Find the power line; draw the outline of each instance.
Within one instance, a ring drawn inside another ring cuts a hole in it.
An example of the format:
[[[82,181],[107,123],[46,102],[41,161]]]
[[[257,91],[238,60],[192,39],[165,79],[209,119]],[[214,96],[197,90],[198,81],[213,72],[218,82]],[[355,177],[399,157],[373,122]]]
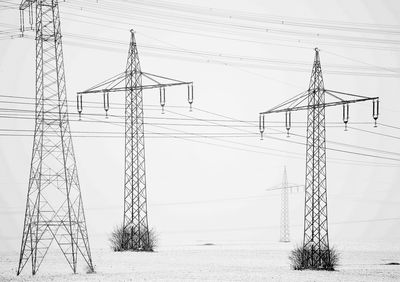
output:
[[[270,149],[263,146],[256,146],[248,144],[237,142],[225,140],[218,140],[223,142],[232,143],[236,145],[242,145],[247,147],[251,147],[259,149]],[[173,129],[163,126],[157,125],[156,127],[164,129],[167,129],[172,130],[176,132],[179,132],[192,135],[194,134],[186,131],[185,131]],[[329,158],[333,160],[356,162],[357,164],[357,161],[344,159],[336,158]],[[239,128],[238,130],[248,134],[252,134],[252,132],[250,131]],[[279,151],[283,152],[288,153],[296,155],[301,155],[296,153],[282,150]],[[181,116],[188,116],[186,115],[180,114],[170,111],[168,111],[168,112],[180,115]],[[209,121],[208,119],[207,123],[215,124],[219,125],[218,124],[213,121]],[[226,116],[219,114],[215,114],[214,112],[214,115],[221,117],[226,117]],[[206,112],[208,111],[200,110],[199,108],[195,108],[195,109],[201,111]],[[373,165],[380,165],[382,164],[371,163]],[[194,140],[189,140],[192,142],[197,142]],[[236,128],[235,126],[231,126],[232,128]],[[364,162],[360,163],[363,164],[367,164]],[[245,123],[247,122],[243,121],[241,121]],[[231,120],[235,120],[237,119],[233,119]],[[283,139],[279,139],[277,140],[281,140]],[[213,112],[208,112],[211,113]],[[209,144],[211,143],[206,143]]]
[[[353,127],[348,127],[351,129],[358,131],[367,133],[376,135],[390,138],[398,140],[400,140],[400,137],[387,134],[380,133],[367,130]]]
[[[188,135],[183,138],[190,138],[188,139],[197,138],[208,138],[212,139],[212,138],[216,139],[221,137],[230,138],[237,138],[241,137],[243,138],[247,137],[249,138],[253,138],[257,136],[256,134],[250,132],[241,134],[237,133],[229,135],[230,134],[221,133],[220,135],[214,134],[216,135],[210,135],[206,133],[200,135],[197,133],[183,131],[182,133]],[[112,122],[104,120],[104,121],[100,120],[96,120],[92,119],[93,120],[88,120],[76,121],[79,122],[102,122],[110,124],[118,125],[122,126],[123,122]],[[256,146],[248,144],[225,140],[219,140],[225,142],[233,143],[237,145],[244,145],[248,147],[254,147],[259,149],[267,148],[264,146]],[[76,135],[76,137],[80,137],[84,138],[93,137],[118,138],[120,137],[104,135],[101,136],[97,135],[92,136],[84,135]],[[168,124],[148,123],[148,125],[154,126],[165,129],[174,130],[170,128],[161,126],[162,125],[170,125]],[[2,136],[8,136],[12,137],[21,136],[31,136],[27,134],[2,134]],[[166,137],[149,137],[152,138],[180,138],[175,134],[171,134]],[[359,163],[358,161],[336,158],[330,158],[334,160],[349,161]],[[275,140],[284,141],[289,141],[285,139],[278,138]],[[305,145],[300,142],[290,141],[296,144]],[[370,165],[389,165],[385,164],[374,163]],[[292,154],[295,152],[288,152],[284,150],[280,151]],[[275,134],[281,134],[280,132]],[[366,162],[360,162],[364,164]],[[26,119],[31,119],[30,117]],[[360,147],[362,149],[366,148]],[[371,149],[370,147],[366,149]],[[271,149],[274,151],[276,149]],[[2,118],[1,114],[0,118]]]
[[[389,154],[393,154],[400,155],[400,153],[395,152],[391,152],[387,151],[379,150],[372,148],[367,148],[355,145],[345,144],[347,143],[335,142],[329,142],[345,146],[350,146],[355,148],[371,150],[378,152],[384,152]],[[288,142],[301,145],[305,145],[304,143],[300,142],[293,141],[288,139],[281,139],[281,138],[265,136],[267,138]],[[194,109],[205,112],[211,114],[212,114],[229,119],[236,120],[234,119],[233,119],[224,115],[216,114],[218,113],[213,113],[209,111],[203,110],[200,109],[195,107]],[[326,148],[333,151],[349,152],[350,154],[354,153],[356,154],[358,153],[343,150],[330,148]],[[303,135],[293,134],[291,134],[295,136],[304,138],[305,136]],[[282,133],[284,132],[278,131]]]
[[[239,137],[243,136],[244,137],[253,137],[258,136],[258,133],[249,134],[245,134],[236,132],[231,133],[229,132],[190,132],[190,134],[186,133],[179,133],[179,132],[172,135],[173,136],[188,135],[194,137],[211,137],[216,136]],[[124,137],[123,133],[116,131],[107,131],[101,130],[103,131],[72,131],[74,136],[80,137],[83,133],[83,135],[88,134],[93,136],[90,137],[97,137],[97,134],[101,134],[102,136],[113,135],[120,135],[118,137]],[[18,129],[0,128],[0,132],[21,132],[34,133],[34,130],[30,129]],[[150,132],[145,135],[149,137],[153,135],[165,135],[170,136],[170,134],[163,132]],[[160,125],[158,124],[149,124],[152,125]],[[17,133],[16,136],[20,136]]]
[[[396,129],[400,130],[400,126],[396,126],[380,123],[379,122],[379,126],[382,126],[394,129]]]
[[[168,110],[168,112],[182,116],[188,119],[204,122],[210,123],[214,126],[219,126],[227,128],[234,128],[242,130],[242,131],[246,132],[248,136],[255,136],[254,132],[249,131],[239,127],[242,125],[234,125],[236,126],[221,124],[212,120],[207,120],[198,118],[194,118],[187,115],[181,114]],[[380,158],[390,160],[394,160],[399,161],[398,159],[385,157],[362,153],[345,150],[334,148],[326,148],[329,150],[345,153],[362,156]],[[351,145],[343,143],[337,142],[331,142],[344,146],[349,146],[355,148],[373,151],[380,153],[395,154],[400,154],[395,152],[390,152],[382,150],[378,150],[373,148],[367,148],[355,145]],[[286,139],[279,138],[267,135],[266,138],[287,142],[295,144],[304,145],[304,143]],[[31,110],[26,110],[20,109],[17,111],[26,112],[34,112]],[[3,110],[11,111],[15,111],[18,109],[1,109],[0,107],[0,111]],[[150,125],[156,126],[161,124],[152,123],[148,123]],[[122,118],[122,116],[109,115],[112,117],[117,117]],[[101,116],[98,114],[87,114],[95,116]],[[302,135],[294,134],[294,136],[303,137]],[[246,146],[252,146],[254,145],[243,144],[239,144]],[[200,111],[207,112],[198,108],[194,108]],[[236,122],[240,122],[242,123],[246,121],[237,120]],[[186,132],[188,136],[194,133]],[[240,134],[235,135],[230,136],[235,137]]]
[[[257,44],[266,45],[273,45],[292,48],[303,49],[308,49],[311,47],[300,46],[297,44],[303,44],[314,45],[318,43],[314,42],[306,42],[303,40],[291,40],[273,37],[269,36],[269,42],[261,41],[257,39],[249,39],[249,34],[245,34],[246,38],[241,37],[241,38],[222,36],[224,35],[215,35],[207,33],[193,32],[194,31],[178,30],[164,27],[166,26],[159,27],[152,25],[145,25],[142,23],[135,23],[135,25],[145,28],[154,29],[177,33],[189,35],[219,39]],[[358,45],[342,43],[341,42],[340,47],[371,49],[376,50],[396,51],[400,51],[400,49],[395,49],[391,47],[378,46],[364,45]],[[123,22],[119,20],[112,20],[103,18],[98,18],[91,16],[86,15],[84,16],[72,14],[70,13],[69,15],[88,18],[100,21],[101,22],[107,21],[113,23],[124,25],[130,24],[127,22]],[[338,44],[326,42],[318,42],[319,45],[332,46],[339,46]],[[95,25],[99,25],[99,23],[95,23],[79,20],[73,19],[75,20],[69,19],[72,21],[78,21],[84,23]],[[295,43],[297,45],[291,45],[280,43],[284,41]],[[111,26],[104,25],[104,27],[119,29],[121,29]],[[181,26],[176,26],[179,28]]]
[[[143,52],[147,55],[166,58],[171,58],[188,61],[204,63],[211,63],[221,65],[227,65],[234,67],[256,68],[256,69],[268,67],[270,69],[301,72],[309,72],[308,63],[304,62],[289,60],[253,57],[249,57],[205,51],[192,50],[186,49],[173,49],[165,47],[148,45],[142,45],[141,48],[152,50],[152,52]],[[345,65],[327,65],[327,69],[326,73],[342,75],[351,75],[381,77],[398,77],[400,74],[398,70],[392,68],[382,67],[371,65],[369,67]],[[95,48],[109,50],[109,48],[103,48],[103,45],[86,45],[81,42],[77,43],[78,42],[69,41],[68,38],[72,38],[81,39],[98,42],[102,44],[114,44],[121,45],[122,42],[114,40],[106,39],[92,36],[76,34],[70,34],[66,33],[66,44],[70,44],[82,47]],[[167,52],[177,53],[179,55],[168,55]],[[192,56],[190,57],[182,57],[181,54]],[[25,35],[26,38],[35,39],[28,35]],[[201,57],[205,59],[196,59],[191,57]],[[153,53],[162,51],[164,53]],[[386,73],[378,72],[384,70]],[[123,49],[117,49],[123,51]]]
[[[245,135],[217,136],[198,136],[192,133],[187,133],[188,135],[184,137],[171,134],[166,137],[149,137],[152,138],[173,138],[182,139],[187,141],[205,144],[219,147],[248,152],[265,154],[269,155],[271,154],[262,151],[248,150],[241,148],[229,146],[196,140],[191,140],[194,139],[200,138],[215,139],[221,137],[229,138],[234,137],[245,137],[254,138],[254,135],[244,136]],[[339,158],[329,158],[332,160],[338,160],[336,162],[346,164],[355,164],[365,166],[382,166],[386,167],[391,166],[396,166],[395,164],[379,163],[370,163],[362,161],[351,160]],[[110,124],[118,125],[122,126],[123,122],[119,122],[101,121],[93,119],[85,121],[87,122],[102,122]],[[247,144],[248,147],[254,147],[259,149],[266,148],[263,146],[254,146]],[[2,134],[2,136],[7,136],[16,137],[16,134]],[[106,138],[116,138],[118,137],[112,136],[103,136]],[[78,136],[76,137],[88,138],[93,136]],[[17,136],[31,136],[26,134],[21,134]],[[237,144],[241,146],[241,143],[233,142]],[[160,128],[169,129],[166,127],[162,127]],[[97,135],[96,135],[96,137],[102,137]],[[293,159],[295,157],[289,156]],[[76,121],[79,122],[85,122],[83,121]],[[222,140],[216,140],[219,141],[224,141]],[[225,142],[228,140],[224,140]]]
[[[128,2],[119,0],[120,4],[117,4],[116,1],[102,1],[102,3],[95,1],[90,2],[74,1],[87,4],[107,6],[103,2],[107,2],[113,7],[118,7],[123,10],[127,11],[126,7],[131,6],[133,8],[128,10],[130,11],[137,8],[137,6],[142,6],[153,9],[158,9],[183,13],[190,14],[209,16],[231,20],[240,20],[250,22],[260,22],[283,26],[299,26],[303,28],[313,28],[333,30],[357,32],[374,33],[380,34],[384,33],[395,34],[400,34],[400,25],[394,25],[371,23],[365,23],[344,21],[321,19],[316,19],[271,15],[262,13],[242,11],[200,6],[191,4],[161,1],[148,1],[144,2],[138,1],[132,1]],[[13,5],[17,9],[19,5],[9,1],[2,1]]]
[[[99,13],[99,9],[97,4],[91,4],[93,6],[98,8],[91,8],[90,12],[93,13]],[[110,15],[110,12],[108,8],[106,11],[108,12],[100,13],[104,16],[102,18],[98,18],[98,20],[104,21],[105,20],[104,15]],[[151,21],[149,18],[148,20],[154,25],[148,26],[146,27],[155,29],[154,22],[151,17]],[[81,12],[83,11],[82,6],[77,6],[79,7],[75,7],[75,10],[79,10]],[[312,44],[315,45],[315,42],[310,42],[302,41],[302,43]],[[382,39],[378,39],[380,40],[376,40],[376,43],[382,43]],[[289,41],[298,43],[300,41],[298,40],[289,40]],[[369,46],[365,45],[366,46],[360,46],[366,48],[371,48],[370,44]],[[177,24],[176,27],[182,28],[182,25]],[[121,14],[117,14],[116,17],[121,18]],[[120,22],[120,24],[127,24],[127,22]],[[319,42],[319,46],[324,44],[323,42]],[[279,38],[274,40],[278,40],[282,41],[282,38]],[[357,38],[360,40],[365,40],[365,38]],[[341,43],[340,46],[346,46],[345,44]],[[361,47],[359,46],[347,46],[350,47]],[[85,2],[86,6],[88,4],[90,5],[90,3]],[[318,35],[318,37],[320,37],[319,32],[318,34],[314,34],[314,35]],[[87,14],[83,17],[88,18]],[[333,44],[331,43],[325,43],[326,44]],[[176,33],[176,30],[172,30],[170,31],[175,31]],[[80,16],[78,15],[73,15],[76,16]],[[143,19],[141,20],[145,20],[147,19]],[[295,47],[297,46],[293,46],[291,47]],[[192,20],[194,19],[189,18]],[[118,12],[121,13],[121,11]],[[115,19],[114,22],[116,22]]]
[[[238,19],[242,20],[276,24],[281,25],[299,25],[302,27],[307,27],[333,29],[338,29],[348,31],[380,33],[389,32],[395,34],[400,34],[400,25],[392,25],[374,24],[354,22],[335,21],[324,19],[314,19],[294,17],[270,15],[261,13],[250,12],[207,7],[190,4],[174,3],[163,1],[148,1],[144,3],[140,1],[133,1],[129,2],[118,0],[118,2],[132,5],[134,4],[177,11],[187,12],[197,14],[203,14],[208,16],[221,17],[231,20],[232,19]],[[110,3],[116,3],[114,1]]]
[[[236,30],[250,31],[266,33],[281,33],[290,36],[300,35],[306,37],[318,38],[335,39],[364,42],[373,43],[384,43],[399,44],[400,41],[388,39],[380,39],[342,35],[338,35],[300,31],[296,30],[288,30],[280,28],[272,28],[261,26],[253,26],[246,24],[236,24],[231,21],[229,22],[217,21],[194,16],[193,15],[189,16],[175,13],[175,11],[170,11],[169,13],[152,11],[138,8],[131,9],[127,8],[122,9],[115,6],[116,5],[111,5],[92,3],[88,2],[74,1],[82,5],[77,4],[67,3],[67,5],[74,7],[78,10],[83,10],[83,4],[90,7],[92,13],[100,13],[103,9],[107,11],[108,15],[112,10],[115,16],[120,16],[134,13],[137,13],[141,20],[146,20],[146,17],[142,16],[144,14],[154,17],[167,19],[175,21],[179,18],[180,22],[184,21],[198,24],[216,26],[235,29]],[[165,20],[164,19],[163,23],[171,23]]]
[[[202,118],[201,121],[210,121],[232,123],[238,123],[245,127],[258,127],[258,120],[228,119],[216,119]],[[181,120],[189,120],[191,121],[199,119],[194,118],[181,118],[161,117],[147,116],[146,118],[152,119]],[[0,100],[0,104],[4,103],[20,105],[35,105],[35,103],[31,102],[5,101]],[[85,106],[85,108],[104,109],[103,102],[89,101],[84,102],[88,104],[102,105],[100,106]],[[4,95],[0,94],[0,97],[28,100],[33,100],[36,98],[8,95]],[[113,105],[122,106],[118,107],[113,106],[111,109],[124,109],[124,104],[114,102]],[[145,104],[144,107],[151,111],[153,107],[160,108],[160,105],[155,105]],[[372,123],[369,120],[364,122],[352,122],[352,124],[363,125],[368,125]],[[76,105],[76,101],[68,100],[67,101],[70,107],[74,108]],[[279,124],[284,125],[284,122],[271,120],[267,122],[270,124]],[[167,108],[179,108],[186,109],[186,106],[168,105]],[[327,124],[332,125],[342,125],[344,122],[327,122]],[[201,112],[215,114],[209,111],[203,110],[194,106],[193,108]],[[305,125],[305,122],[301,121],[292,121],[292,124],[301,124]],[[101,114],[96,114],[90,113],[87,115],[92,115],[105,116]],[[6,108],[2,108],[7,111],[11,111],[13,109]],[[396,128],[395,126],[386,125],[379,123],[379,125],[386,126],[390,126]],[[78,114],[74,112],[71,112],[68,114],[73,115]],[[114,115],[114,117],[124,117],[121,115]],[[22,109],[24,111],[29,111],[34,112],[34,110],[30,110]],[[207,124],[207,126],[212,126],[212,124]],[[16,109],[17,112],[20,109]],[[241,125],[235,125],[239,127]]]
[[[90,12],[93,13],[99,13],[99,4],[91,3],[93,4],[91,4],[87,2],[80,2],[85,4],[86,5],[93,5],[91,6],[96,8],[91,8]],[[152,25],[146,27],[150,28],[155,28],[154,23],[154,22],[151,17],[151,21]],[[79,10],[81,12],[83,11],[82,6],[78,6],[75,10]],[[103,12],[103,17],[97,19],[103,21],[108,19],[104,18],[104,14]],[[107,11],[106,15],[110,15],[110,9],[106,9],[105,11]],[[381,39],[377,40],[376,39],[376,43],[382,43]],[[314,46],[315,42],[302,42],[304,43],[313,44]],[[175,26],[181,28],[184,27],[180,24],[179,24]],[[121,18],[121,14],[117,14],[115,17]],[[120,24],[124,24],[125,25],[129,23],[125,22],[120,22]],[[346,44],[341,43],[340,46],[342,46],[346,47]],[[361,46],[365,48],[369,48],[372,46]],[[324,43],[319,41],[319,45],[323,45]],[[291,42],[297,42],[298,44],[299,40],[296,40]],[[359,46],[347,46],[350,47],[361,47]],[[282,41],[282,37],[276,40],[278,40]],[[88,18],[87,14],[83,17]],[[111,22],[119,22],[115,20]],[[123,14],[127,11],[122,11]],[[300,47],[298,46],[291,46],[294,47]],[[76,7],[75,3],[70,5],[75,5]],[[364,40],[366,39],[362,38],[360,39]],[[332,43],[328,43],[328,45],[330,44]],[[121,13],[121,11],[118,12]],[[170,31],[175,31],[173,30],[172,30]],[[243,38],[240,39],[243,40]],[[135,11],[137,10],[136,8]]]
[[[169,111],[169,112],[180,115],[180,116],[184,116],[186,120],[194,120],[198,121],[205,122],[213,126],[219,126],[227,128],[231,125],[226,125],[214,122],[214,120],[206,120],[205,119],[193,118],[189,116],[176,113],[177,112]],[[341,145],[346,146],[350,146],[355,148],[364,149],[380,153],[399,154],[397,153],[389,152],[372,148],[368,148],[337,142],[331,142]],[[250,123],[247,121],[237,120],[221,115],[219,117],[229,118],[226,120],[215,120],[219,122],[222,121],[226,121],[237,122],[242,124],[245,123]],[[268,138],[292,143],[297,144],[304,145],[303,143],[285,139],[270,137],[269,135]],[[195,108],[196,110],[210,114],[219,115],[214,113],[197,108]],[[362,156],[372,156],[374,155],[356,153],[351,151],[350,154],[354,154]],[[249,131],[245,131],[249,137],[254,135],[254,133]],[[348,153],[349,151],[342,150],[338,149],[331,149],[339,152],[344,152]],[[3,97],[10,97],[15,98],[18,96],[4,95],[0,95]],[[235,125],[234,128],[241,127],[243,125]],[[122,118],[122,116],[118,116],[110,115],[112,117],[118,117]],[[232,135],[229,137],[236,137],[240,135]],[[88,115],[99,116],[98,114],[90,114]],[[295,136],[304,137],[300,135],[294,134]],[[250,124],[250,127],[254,127],[254,124]],[[28,112],[31,110],[21,110]],[[190,133],[186,132],[187,135],[190,135]],[[19,97],[20,99],[25,98],[23,97]],[[177,119],[182,121],[182,118]],[[153,124],[156,125],[163,125],[161,124]],[[10,111],[12,109],[5,109]],[[30,99],[29,97],[25,99]],[[95,101],[91,103],[96,103]],[[239,144],[242,145],[244,144]]]

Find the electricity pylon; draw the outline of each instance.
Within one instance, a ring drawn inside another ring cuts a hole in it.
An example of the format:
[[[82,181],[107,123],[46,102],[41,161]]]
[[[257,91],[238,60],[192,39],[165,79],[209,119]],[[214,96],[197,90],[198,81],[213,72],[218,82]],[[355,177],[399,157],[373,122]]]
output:
[[[125,71],[82,92],[78,92],[77,101],[79,116],[82,112],[82,94],[99,93],[103,94],[104,108],[107,114],[109,107],[109,92],[125,92],[125,165],[124,198],[123,231],[123,250],[146,251],[151,251],[149,239],[149,234],[147,210],[147,203],[145,157],[144,121],[143,100],[143,90],[157,88],[160,90],[160,103],[163,110],[165,105],[165,88],[180,85],[187,85],[188,91],[188,101],[191,107],[193,100],[193,83],[181,81],[140,71],[141,69],[135,36],[135,32],[131,29],[131,37],[126,68]],[[150,84],[142,83],[144,79],[148,80]]]
[[[287,171],[285,165],[283,175],[282,184],[277,187],[269,189],[266,190],[268,191],[281,190],[281,204],[280,227],[280,237],[279,241],[285,243],[290,241],[289,215],[289,192],[290,192],[294,191],[291,189],[295,188],[304,187],[303,185],[291,184],[288,183]]]
[[[289,220],[289,201],[288,196],[289,198],[288,192],[289,194],[288,187],[288,183],[286,167],[285,165],[284,170],[283,179],[282,183],[281,202],[281,213],[280,234],[280,242],[290,242]]]
[[[36,55],[36,92],[35,115],[35,128],[29,181],[22,240],[17,274],[18,276],[30,258],[32,262],[32,275],[36,274],[51,245],[54,241],[58,245],[74,273],[76,273],[78,252],[80,253],[89,267],[93,272],[93,266],[77,170],[69,123],[61,35],[58,0],[25,0],[20,4],[21,18],[21,31],[24,32],[24,10],[29,9],[30,23],[33,24],[33,9],[35,9]]]
[[[302,266],[303,269],[325,269],[329,267],[331,261],[330,256],[328,233],[327,194],[326,165],[326,147],[325,108],[328,107],[342,105],[343,109],[343,119],[346,129],[349,118],[349,104],[371,100],[373,101],[373,117],[375,121],[375,127],[379,112],[379,97],[372,97],[374,98],[325,89],[322,75],[322,71],[320,61],[319,51],[316,47],[315,52],[315,58],[308,90],[303,92],[273,108],[267,111],[260,113],[260,122],[259,127],[262,136],[265,129],[265,119],[264,115],[274,113],[285,113],[286,121],[286,128],[288,135],[291,125],[291,113],[295,111],[307,110],[306,162],[305,200],[304,227]],[[326,97],[334,100],[332,101],[326,101]]]

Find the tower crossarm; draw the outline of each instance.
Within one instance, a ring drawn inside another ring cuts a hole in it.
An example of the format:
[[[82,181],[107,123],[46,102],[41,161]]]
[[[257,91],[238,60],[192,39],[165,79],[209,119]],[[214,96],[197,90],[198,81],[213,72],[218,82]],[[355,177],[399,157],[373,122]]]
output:
[[[24,0],[22,1],[21,2],[19,8],[20,10],[24,10],[30,6],[38,0]]]
[[[78,92],[76,93],[79,94],[92,94],[96,93],[115,92],[122,92],[130,90],[145,90],[157,88],[163,88],[182,85],[191,85],[194,83],[190,82],[178,82],[174,83],[169,83],[149,84],[136,87],[124,87],[126,86],[121,87],[105,88],[89,90]]]
[[[22,0],[19,7],[20,13],[20,30],[23,37],[23,34],[25,30],[25,19],[24,12],[27,8],[28,9],[30,30],[33,30],[34,22],[33,17],[34,19],[33,4],[38,2],[36,1],[38,0]]]
[[[332,97],[337,99],[337,101],[334,101],[322,103],[318,103],[310,105],[307,104],[303,105],[289,106],[289,103],[293,104],[293,103],[297,102],[303,98],[305,102],[307,99],[302,96],[295,100],[293,99],[288,102],[281,105],[260,113],[262,115],[277,113],[288,112],[307,110],[311,108],[323,108],[348,104],[360,102],[371,101],[375,101],[379,100],[379,97],[368,97],[341,92],[337,91],[329,90],[324,90],[324,93],[329,95]],[[352,97],[352,99],[343,99],[338,95],[345,95],[348,97]],[[305,95],[308,96],[308,94]]]
[[[265,191],[273,191],[285,189],[298,188],[304,188],[304,185],[296,184],[289,184],[286,186],[278,185],[268,189]]]
[[[126,72],[122,72],[110,78],[91,87],[86,90],[78,92],[77,95],[109,92],[123,92],[129,90],[144,90],[158,88],[162,88],[174,86],[185,85],[193,85],[192,81],[188,82],[149,73],[145,72],[140,72],[140,75],[148,80],[148,83],[144,83],[140,86],[128,87],[125,84]]]
[[[259,113],[259,128],[262,139],[265,128],[265,115],[277,113],[285,113],[285,121],[287,133],[289,137],[289,131],[291,127],[291,113],[297,111],[307,110],[307,111],[320,109],[324,109],[328,107],[343,106],[343,121],[345,125],[345,129],[347,130],[347,124],[349,120],[349,105],[355,103],[369,101],[373,102],[372,113],[373,118],[375,121],[375,126],[376,128],[379,111],[379,97],[370,97],[349,93],[321,88],[316,88],[312,89],[309,89],[297,95],[266,111]],[[312,103],[309,103],[310,98],[318,95],[322,95],[325,99],[316,100]]]
[[[143,80],[141,84],[126,85],[126,77],[132,75],[127,70],[95,85],[83,91],[77,92],[77,108],[79,115],[81,115],[83,106],[82,97],[83,95],[100,93],[103,94],[104,106],[107,113],[109,106],[109,94],[112,93],[119,92],[140,91],[154,89],[160,89],[160,104],[163,109],[165,105],[165,89],[169,87],[187,85],[187,98],[191,108],[193,101],[193,81],[183,81],[175,79],[136,70],[136,75],[140,76]]]

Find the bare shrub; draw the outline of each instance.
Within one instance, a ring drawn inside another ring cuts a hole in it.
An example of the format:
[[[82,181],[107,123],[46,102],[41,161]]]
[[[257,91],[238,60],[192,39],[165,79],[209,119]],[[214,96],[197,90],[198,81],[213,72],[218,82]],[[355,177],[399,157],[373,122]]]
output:
[[[123,229],[122,225],[120,226],[115,226],[109,238],[110,245],[113,251],[118,252],[124,250],[122,249],[123,243]]]
[[[306,269],[319,270],[326,270],[331,271],[335,270],[336,266],[338,265],[339,259],[339,253],[336,248],[332,247],[328,249],[323,250],[319,253],[314,250],[314,252],[309,248],[305,248],[298,246],[290,252],[292,253],[288,256],[291,264],[291,267],[295,270],[302,270]]]
[[[158,240],[158,236],[153,228],[148,231],[149,232],[142,231],[144,235],[143,242],[144,240],[144,245],[140,246],[135,246],[131,244],[123,243],[128,241],[131,242],[137,242],[139,237],[137,232],[130,232],[126,230],[124,231],[122,225],[116,226],[115,227],[111,234],[109,238],[110,245],[113,251],[117,252],[130,250],[133,251],[147,251],[152,252],[157,246]],[[129,237],[132,237],[132,240],[128,240]]]
[[[295,270],[299,270],[302,269],[302,256],[303,254],[302,247],[298,246],[296,246],[291,252],[289,256],[290,264],[291,264],[291,268]]]

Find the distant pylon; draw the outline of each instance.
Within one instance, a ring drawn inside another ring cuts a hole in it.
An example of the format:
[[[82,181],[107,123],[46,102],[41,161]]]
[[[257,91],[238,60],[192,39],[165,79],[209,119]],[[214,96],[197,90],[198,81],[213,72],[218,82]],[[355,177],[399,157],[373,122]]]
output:
[[[36,274],[53,241],[58,245],[74,273],[76,273],[78,252],[80,253],[89,267],[93,272],[93,266],[77,170],[69,123],[65,79],[58,0],[25,0],[20,4],[21,18],[21,31],[24,32],[24,18],[23,11],[28,8],[30,17],[30,23],[33,24],[33,6],[35,6],[36,16],[36,89],[35,126],[29,182],[23,231],[17,275],[19,275],[28,261],[32,260],[32,275]]]
[[[280,242],[290,242],[289,220],[289,199],[288,195],[289,191],[286,167],[285,165],[282,183],[281,200],[281,213],[280,234]]]
[[[308,90],[304,91],[292,98],[267,111],[260,113],[259,119],[260,123],[259,125],[261,137],[265,130],[265,119],[264,115],[275,113],[285,113],[285,123],[288,137],[291,126],[291,113],[302,110],[307,110],[306,161],[305,199],[304,220],[304,229],[302,262],[301,269],[328,269],[331,264],[328,234],[327,193],[326,164],[326,148],[325,107],[343,106],[343,120],[346,130],[349,119],[349,104],[354,103],[368,101],[373,101],[373,117],[375,121],[375,127],[379,112],[379,97],[369,97],[331,90],[325,89],[323,80],[319,53],[319,49],[315,48],[315,57]],[[335,100],[333,101],[326,101],[327,97]]]
[[[143,90],[158,88],[160,92],[160,102],[163,113],[165,104],[165,88],[174,86],[183,85],[187,86],[188,96],[188,101],[191,107],[193,100],[193,83],[182,81],[144,72],[141,69],[135,35],[135,31],[131,30],[131,34],[126,68],[123,72],[84,91],[78,92],[77,101],[79,116],[82,112],[82,94],[98,93],[103,95],[104,108],[107,116],[109,108],[109,94],[112,92],[125,92],[125,148],[124,197],[123,232],[122,245],[123,243],[123,250],[144,251],[152,251],[150,243],[147,208],[147,190],[146,183],[145,150],[144,115],[143,104]],[[150,83],[143,83],[144,78]]]
[[[286,166],[284,166],[284,170],[283,175],[282,182],[281,184],[266,190],[271,191],[281,190],[281,204],[280,225],[280,229],[279,242],[290,242],[290,238],[289,217],[289,192],[292,193],[294,188],[297,188],[297,193],[299,190],[299,188],[303,188],[305,186],[292,183],[289,184],[288,181]]]

